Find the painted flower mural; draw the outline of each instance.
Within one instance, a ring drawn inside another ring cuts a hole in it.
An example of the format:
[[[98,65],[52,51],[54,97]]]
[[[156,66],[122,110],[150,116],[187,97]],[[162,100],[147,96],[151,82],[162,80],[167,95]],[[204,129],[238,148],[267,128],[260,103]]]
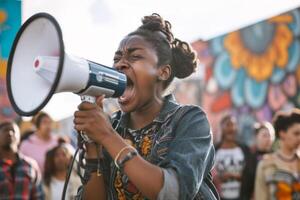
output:
[[[282,109],[287,109],[291,107],[300,107],[300,43],[299,39],[300,33],[300,11],[298,9],[272,18],[247,27],[213,39],[207,42],[201,41],[194,42],[193,46],[198,53],[199,59],[205,67],[205,91],[203,95],[203,106],[207,113],[215,131],[221,116],[229,112],[239,117],[240,121],[240,129],[247,133],[242,134],[247,135],[253,134],[249,130],[250,124],[255,121],[270,120],[276,111]]]
[[[273,111],[280,109],[286,102],[290,98],[296,96],[297,92],[297,71],[300,55],[300,45],[298,37],[300,33],[300,13],[296,10],[289,13],[281,15],[254,25],[215,39],[211,41],[211,49],[216,59],[213,68],[213,74],[219,87],[223,90],[230,90],[231,99],[234,106],[239,107],[245,105],[249,106],[254,109],[262,108],[267,103]],[[295,98],[294,104],[300,105]]]

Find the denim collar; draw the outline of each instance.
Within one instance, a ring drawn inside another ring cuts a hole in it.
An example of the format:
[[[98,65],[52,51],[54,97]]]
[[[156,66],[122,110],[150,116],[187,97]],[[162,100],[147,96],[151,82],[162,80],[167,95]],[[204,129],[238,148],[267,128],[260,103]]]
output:
[[[160,123],[164,123],[169,117],[173,115],[173,114],[180,106],[176,101],[174,95],[170,94],[166,96],[165,95],[163,102],[164,100],[162,108],[158,115],[153,121],[154,122]],[[122,111],[120,119],[120,127],[125,128],[126,128],[129,120],[129,113],[123,113]]]

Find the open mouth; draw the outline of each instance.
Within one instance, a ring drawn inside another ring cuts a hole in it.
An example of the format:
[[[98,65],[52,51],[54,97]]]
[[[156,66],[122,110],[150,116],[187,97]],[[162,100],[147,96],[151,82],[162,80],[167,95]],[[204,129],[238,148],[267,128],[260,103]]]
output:
[[[124,104],[128,103],[134,95],[135,91],[135,87],[134,87],[135,85],[131,78],[128,75],[127,78],[127,85],[125,90],[122,96],[118,98],[119,103]]]
[[[133,82],[130,77],[127,76],[127,87],[132,87],[134,85]]]

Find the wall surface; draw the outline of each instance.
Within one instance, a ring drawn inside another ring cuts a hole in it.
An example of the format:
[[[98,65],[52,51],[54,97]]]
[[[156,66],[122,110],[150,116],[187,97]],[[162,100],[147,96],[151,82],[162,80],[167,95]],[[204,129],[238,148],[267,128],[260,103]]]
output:
[[[0,121],[4,119],[15,119],[16,115],[10,105],[9,101],[7,97],[6,86],[6,81],[5,76],[7,61],[12,44],[15,36],[21,24],[21,1],[15,0],[1,0],[0,3]]]
[[[232,113],[238,117],[241,136],[244,141],[251,143],[252,129],[253,122],[266,120],[270,121],[275,112],[282,109],[287,110],[291,108],[300,106],[300,69],[299,65],[300,49],[299,35],[300,33],[300,10],[294,10],[289,12],[213,39],[206,42],[200,41],[193,42],[193,47],[197,50],[200,60],[205,67],[205,88],[202,101],[204,108],[207,112],[215,133],[217,133],[218,123],[221,117],[228,113]]]

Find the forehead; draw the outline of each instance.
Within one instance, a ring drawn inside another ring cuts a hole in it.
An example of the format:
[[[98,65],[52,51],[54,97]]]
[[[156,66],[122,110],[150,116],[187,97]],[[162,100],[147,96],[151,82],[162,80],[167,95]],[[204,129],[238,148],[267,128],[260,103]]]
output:
[[[48,116],[46,115],[42,117],[41,120],[42,121],[48,121],[52,119]]]
[[[222,125],[226,126],[236,124],[236,119],[233,117],[229,117],[227,118],[223,121]]]
[[[295,131],[299,131],[300,133],[300,123],[295,123],[291,125],[288,129],[288,130]]]
[[[136,48],[145,50],[146,49],[153,49],[152,45],[141,36],[137,35],[133,35],[131,36],[127,36],[120,42],[119,46],[118,51],[125,52],[123,51],[128,51],[130,49]]]
[[[5,125],[0,128],[0,132],[3,131],[10,130],[14,130],[14,126],[11,124],[7,124]]]
[[[270,132],[268,128],[266,127],[262,127],[262,128],[258,130],[257,134],[259,135],[262,134],[262,135],[266,134],[270,134]]]
[[[55,153],[57,154],[60,153],[67,153],[68,152],[66,148],[62,146],[60,146],[56,151]]]

